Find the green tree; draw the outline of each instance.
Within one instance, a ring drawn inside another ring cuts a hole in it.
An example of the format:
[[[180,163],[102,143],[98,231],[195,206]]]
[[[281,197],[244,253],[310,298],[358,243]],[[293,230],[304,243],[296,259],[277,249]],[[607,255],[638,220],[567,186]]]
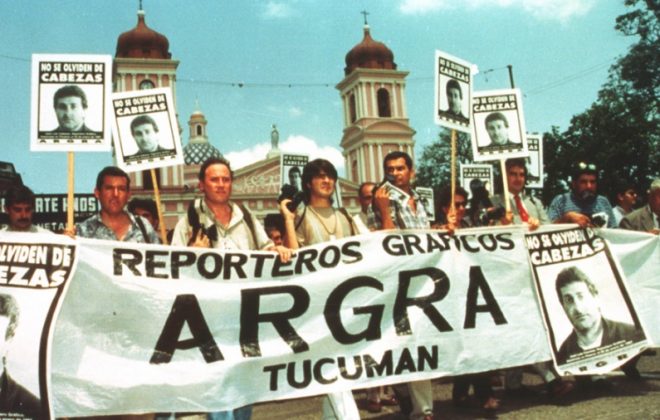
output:
[[[437,140],[425,146],[422,152],[422,157],[417,159],[416,180],[416,185],[430,187],[437,190],[443,186],[450,184],[451,174],[451,131],[441,127]],[[457,144],[456,173],[458,178],[459,163],[471,163],[472,154],[469,135],[457,131]]]
[[[646,188],[652,179],[658,176],[660,165],[660,140],[658,108],[658,95],[660,91],[660,26],[658,22],[659,10],[655,0],[626,0],[624,4],[633,10],[617,18],[616,29],[629,36],[636,36],[640,39],[610,69],[608,79],[599,92],[597,99],[588,110],[573,117],[567,130],[560,134],[555,126],[550,133],[544,133],[547,180],[543,194],[546,200],[560,192],[569,178],[573,165],[579,161],[596,162],[601,172],[600,193],[609,196],[620,179],[631,180],[641,188]]]

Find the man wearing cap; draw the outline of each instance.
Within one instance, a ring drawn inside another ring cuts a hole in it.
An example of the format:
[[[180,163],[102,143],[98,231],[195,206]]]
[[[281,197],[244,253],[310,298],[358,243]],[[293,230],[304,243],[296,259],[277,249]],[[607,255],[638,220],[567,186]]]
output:
[[[616,227],[615,220],[610,203],[606,197],[597,194],[598,171],[595,163],[579,162],[574,166],[570,192],[560,194],[554,197],[548,209],[548,217],[555,223],[574,223],[582,227],[605,227],[612,228]]]

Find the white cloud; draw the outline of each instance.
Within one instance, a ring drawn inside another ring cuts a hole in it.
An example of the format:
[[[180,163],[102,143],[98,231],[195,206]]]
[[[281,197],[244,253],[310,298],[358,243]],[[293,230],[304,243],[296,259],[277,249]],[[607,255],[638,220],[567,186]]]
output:
[[[293,106],[288,109],[289,116],[294,118],[299,117],[303,115],[303,113],[302,109],[296,106]]]
[[[262,16],[267,19],[279,19],[286,18],[292,15],[294,11],[290,4],[284,2],[268,1],[265,6],[263,11]]]
[[[521,8],[527,13],[541,20],[547,20],[566,21],[573,17],[584,15],[595,5],[596,0],[465,0],[462,2],[457,2],[449,0],[402,0],[399,8],[402,13],[407,14],[425,14],[435,12],[442,9],[455,9],[461,7],[466,7],[470,9],[494,7],[506,8],[515,7]]]
[[[336,168],[339,174],[344,174],[344,159],[340,150],[331,146],[321,146],[317,144],[315,140],[301,135],[291,135],[283,142],[279,143],[279,149],[283,152],[308,154],[310,159],[321,158],[329,160]],[[271,147],[270,142],[264,142],[247,149],[226,153],[225,156],[230,162],[233,169],[238,169],[264,159]]]

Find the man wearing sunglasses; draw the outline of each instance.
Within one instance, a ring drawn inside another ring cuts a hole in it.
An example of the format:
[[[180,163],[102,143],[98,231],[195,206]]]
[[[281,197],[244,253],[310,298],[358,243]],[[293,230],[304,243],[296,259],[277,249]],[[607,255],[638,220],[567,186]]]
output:
[[[598,174],[596,164],[579,161],[574,167],[570,192],[560,194],[554,197],[548,209],[548,217],[555,223],[574,223],[582,227],[601,227],[616,228],[615,220],[610,203],[606,197],[597,194],[597,188]]]

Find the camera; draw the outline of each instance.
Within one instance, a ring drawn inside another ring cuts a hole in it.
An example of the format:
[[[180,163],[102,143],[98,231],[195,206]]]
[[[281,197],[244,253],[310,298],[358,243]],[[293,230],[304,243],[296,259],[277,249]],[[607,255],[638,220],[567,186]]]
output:
[[[302,191],[298,191],[295,187],[289,184],[284,184],[281,189],[281,192],[277,199],[278,203],[286,199],[290,199],[291,200],[287,205],[288,210],[292,212],[296,212],[295,211],[304,198],[304,194]]]
[[[495,206],[497,207],[492,207],[483,209],[480,216],[480,220],[482,224],[486,225],[490,224],[490,222],[498,220],[502,218],[506,213],[504,207],[500,206]]]
[[[598,212],[600,213],[593,214],[591,218],[591,221],[594,226],[599,228],[604,227],[607,225],[609,219],[607,214],[603,212]]]

